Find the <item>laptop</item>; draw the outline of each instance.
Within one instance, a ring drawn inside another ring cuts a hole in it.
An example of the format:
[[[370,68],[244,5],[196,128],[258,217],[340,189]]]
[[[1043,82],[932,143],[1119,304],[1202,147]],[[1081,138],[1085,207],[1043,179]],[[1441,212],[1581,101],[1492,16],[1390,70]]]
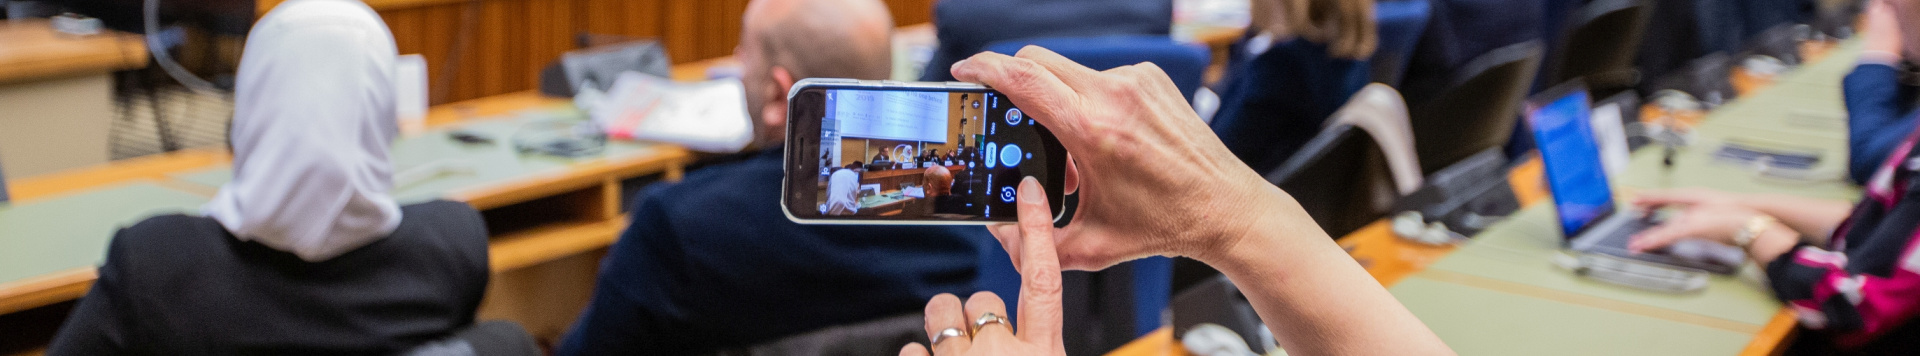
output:
[[[1733,274],[1745,260],[1744,252],[1737,248],[1704,241],[1687,240],[1661,251],[1635,254],[1626,249],[1631,236],[1657,225],[1646,213],[1632,207],[1617,205],[1600,157],[1600,150],[1592,130],[1590,99],[1584,85],[1577,81],[1550,88],[1528,100],[1526,110],[1527,119],[1535,137],[1544,166],[1549,189],[1554,198],[1555,212],[1563,233],[1563,246],[1578,252],[1607,255],[1654,264],[1725,274]]]

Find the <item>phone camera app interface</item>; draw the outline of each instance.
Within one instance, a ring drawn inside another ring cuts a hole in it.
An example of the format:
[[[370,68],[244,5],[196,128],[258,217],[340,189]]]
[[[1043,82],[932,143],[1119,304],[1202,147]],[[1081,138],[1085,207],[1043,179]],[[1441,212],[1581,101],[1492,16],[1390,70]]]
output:
[[[1017,184],[1028,175],[1046,181],[1047,164],[1037,123],[996,93],[896,91],[856,89],[827,89],[825,116],[822,121],[817,202],[820,215],[915,219],[1008,220],[1016,214]]]

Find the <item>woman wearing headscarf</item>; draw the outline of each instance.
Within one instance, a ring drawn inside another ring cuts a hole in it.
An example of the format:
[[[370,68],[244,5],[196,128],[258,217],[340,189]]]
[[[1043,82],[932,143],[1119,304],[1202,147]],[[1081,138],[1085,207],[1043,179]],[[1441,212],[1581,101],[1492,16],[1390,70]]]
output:
[[[827,193],[826,215],[850,215],[855,214],[859,211],[858,194],[860,174],[853,169],[841,169],[833,172],[829,178]]]
[[[485,228],[478,213],[464,204],[440,201],[401,207],[389,195],[393,185],[389,148],[396,135],[393,72],[396,51],[392,36],[376,13],[358,0],[291,0],[261,18],[250,34],[239,70],[230,142],[234,151],[233,178],[204,209],[204,216],[174,215],[154,217],[116,233],[96,281],[62,327],[48,353],[55,355],[137,354],[196,355],[251,354],[393,354],[448,336],[456,329],[471,324],[489,276]]]

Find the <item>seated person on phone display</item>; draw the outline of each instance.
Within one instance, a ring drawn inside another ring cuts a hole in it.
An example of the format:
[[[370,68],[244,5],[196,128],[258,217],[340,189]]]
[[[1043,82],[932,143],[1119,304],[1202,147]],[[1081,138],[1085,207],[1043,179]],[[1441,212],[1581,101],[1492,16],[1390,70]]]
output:
[[[559,355],[691,354],[752,345],[826,327],[921,312],[926,297],[981,288],[978,281],[997,272],[1011,279],[1011,264],[996,242],[981,226],[885,226],[799,225],[788,220],[780,204],[787,94],[794,83],[808,77],[884,79],[891,73],[890,34],[893,25],[887,8],[878,0],[757,0],[748,5],[736,58],[741,61],[749,113],[756,124],[758,154],[744,161],[691,171],[682,181],[647,188],[631,211],[631,224],[606,255],[591,302],[558,348]]]

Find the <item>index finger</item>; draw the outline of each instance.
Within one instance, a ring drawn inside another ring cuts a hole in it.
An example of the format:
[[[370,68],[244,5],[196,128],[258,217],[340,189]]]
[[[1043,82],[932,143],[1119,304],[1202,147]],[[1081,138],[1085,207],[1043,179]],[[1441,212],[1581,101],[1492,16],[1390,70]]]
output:
[[[1053,223],[1045,193],[1036,179],[1027,176],[1019,187],[1018,215],[1022,239],[1019,255],[1022,284],[1019,292],[1018,337],[1026,342],[1059,348],[1062,344],[1062,277],[1052,235]]]
[[[950,70],[957,80],[984,84],[1005,95],[1027,113],[1029,117],[1054,130],[1057,135],[1065,130],[1072,130],[1073,124],[1060,119],[1071,114],[1071,103],[1080,100],[1077,92],[1050,69],[1031,58],[1018,58],[990,52],[984,52],[957,63]]]
[[[1694,205],[1700,203],[1702,198],[1696,194],[1690,194],[1685,192],[1673,191],[1655,191],[1642,193],[1636,196],[1633,202],[1634,205],[1642,207],[1660,206],[1677,204],[1682,205]]]

